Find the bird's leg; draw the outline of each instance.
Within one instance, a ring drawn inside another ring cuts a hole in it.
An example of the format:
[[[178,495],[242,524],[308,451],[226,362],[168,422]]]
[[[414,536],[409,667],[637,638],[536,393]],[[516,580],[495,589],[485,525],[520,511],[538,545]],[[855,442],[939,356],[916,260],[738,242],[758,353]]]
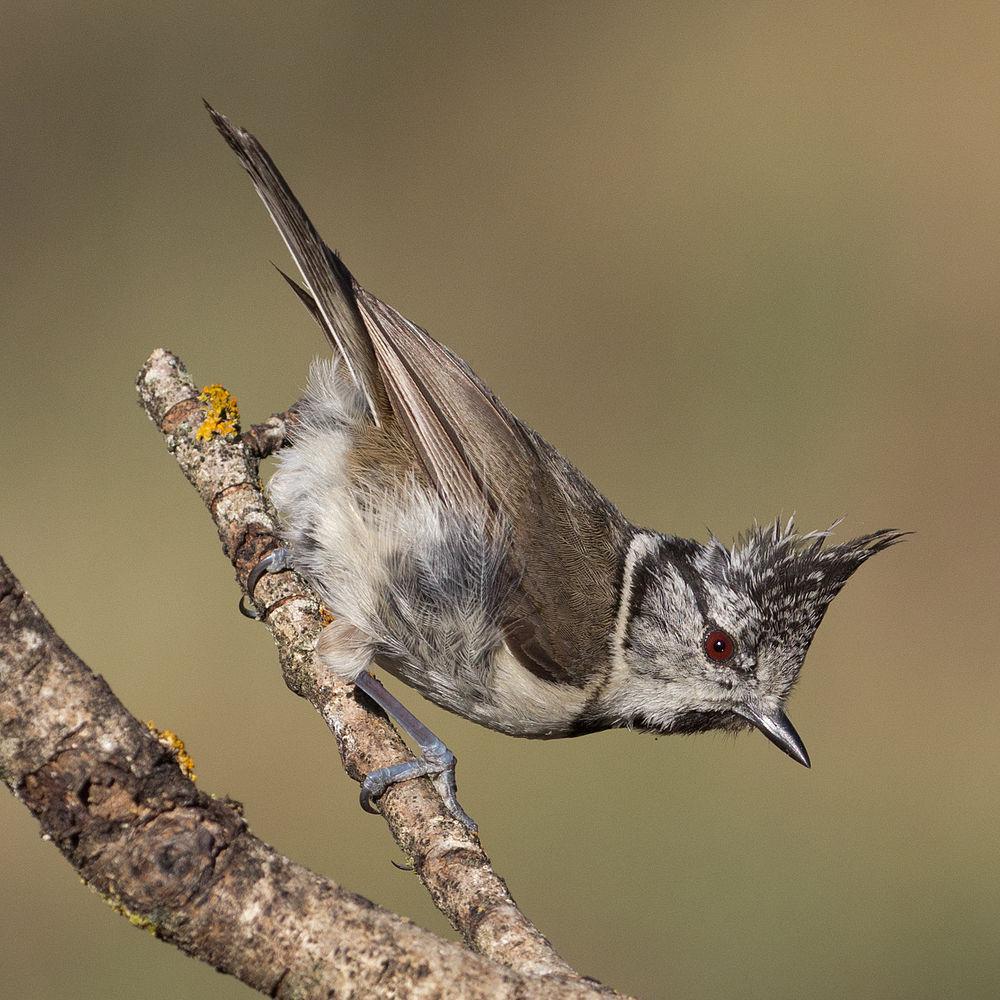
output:
[[[317,641],[317,652],[322,662],[340,676],[355,683],[356,687],[385,711],[417,744],[421,753],[415,760],[401,762],[374,770],[363,779],[360,796],[362,808],[369,812],[376,812],[373,803],[393,784],[416,777],[427,776],[432,780],[447,809],[470,830],[475,831],[479,828],[458,802],[455,772],[456,758],[453,752],[374,677],[368,671],[374,651],[372,644],[357,628],[338,618],[323,629]],[[255,565],[248,578],[247,591],[252,601],[258,581],[266,573],[277,573],[291,568],[291,552],[282,546],[271,550]],[[258,619],[262,616],[256,609],[247,607],[241,597],[239,611],[249,618]]]
[[[458,802],[455,772],[456,758],[452,751],[373,676],[365,670],[355,678],[356,686],[393,718],[406,733],[413,738],[422,753],[417,759],[386,766],[368,774],[361,785],[361,805],[367,812],[375,812],[372,801],[380,797],[391,784],[421,776],[430,777],[448,810],[470,830],[477,831],[477,825]]]
[[[249,575],[247,585],[247,591],[252,602],[256,587],[261,577],[266,573],[278,573],[292,568],[290,550],[283,547],[278,547],[271,550],[254,566]],[[239,609],[244,616],[256,620],[261,619],[261,613],[255,608],[246,607],[244,599],[241,595]]]
[[[363,779],[360,796],[361,805],[368,812],[376,812],[373,804],[392,784],[425,775],[431,779],[449,811],[472,831],[478,827],[457,801],[455,773],[456,758],[444,743],[418,719],[369,672],[376,649],[370,638],[350,623],[338,618],[322,630],[316,644],[317,653],[322,663],[345,680],[353,681],[356,687],[385,711],[416,742],[420,752],[415,760],[401,762],[374,770]]]

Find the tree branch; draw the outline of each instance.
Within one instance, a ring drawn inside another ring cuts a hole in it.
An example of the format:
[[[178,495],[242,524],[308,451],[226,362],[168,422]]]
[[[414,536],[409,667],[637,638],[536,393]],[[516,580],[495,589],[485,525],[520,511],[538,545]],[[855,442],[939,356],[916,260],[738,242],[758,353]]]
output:
[[[477,838],[447,812],[427,778],[392,785],[378,803],[398,846],[409,857],[436,905],[475,950],[518,971],[538,975],[577,976],[515,904],[503,879],[493,869]],[[167,350],[156,349],[145,364],[136,382],[141,402],[156,426],[164,433],[168,447],[212,514],[225,552],[235,566],[237,582],[245,591],[248,574],[262,556],[279,543],[277,520],[259,485],[259,456],[276,448],[286,414],[278,415],[243,438],[218,436],[198,441],[195,434],[205,419],[205,408],[182,362]],[[310,701],[335,735],[345,771],[358,782],[371,770],[409,758],[409,752],[383,715],[357,699],[353,688],[319,665],[314,656],[315,639],[325,622],[320,601],[298,574],[290,571],[263,576],[256,587],[256,600],[276,644],[285,682],[292,691]]]
[[[131,922],[272,997],[321,998],[348,996],[586,998],[606,995],[604,989],[575,977],[537,977],[514,971],[422,929],[288,860],[249,832],[238,803],[200,793],[156,735],[126,711],[105,682],[67,648],[0,557],[0,776],[82,877]]]

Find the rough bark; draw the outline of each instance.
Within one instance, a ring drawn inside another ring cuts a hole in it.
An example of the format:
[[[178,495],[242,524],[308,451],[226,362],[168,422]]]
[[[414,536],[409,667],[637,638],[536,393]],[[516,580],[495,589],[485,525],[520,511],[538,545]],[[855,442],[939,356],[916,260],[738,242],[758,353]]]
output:
[[[436,905],[474,950],[523,973],[571,976],[576,974],[517,907],[503,879],[494,870],[477,837],[448,813],[427,778],[392,785],[379,802],[380,810],[398,845],[410,860]],[[245,590],[248,574],[261,557],[279,543],[274,512],[261,490],[258,475],[259,457],[278,446],[288,414],[278,415],[243,437],[215,435],[203,441],[195,436],[205,417],[205,406],[181,361],[167,350],[156,349],[145,364],[136,383],[141,401],[184,473],[206,504],[215,522],[226,555],[234,565],[238,585]],[[357,782],[372,770],[408,758],[409,751],[382,714],[355,696],[354,686],[340,681],[317,663],[313,653],[316,636],[327,620],[319,600],[300,576],[289,571],[262,577],[256,589],[256,602],[277,646],[283,676],[288,688],[311,702],[335,736],[345,771]]]
[[[537,976],[513,970],[439,937],[290,861],[249,832],[238,803],[201,793],[180,767],[174,752],[125,709],[102,678],[96,675],[63,643],[0,557],[0,777],[36,817],[44,832],[86,881],[135,924],[268,995],[288,998],[377,997],[580,998],[602,995],[606,991],[575,976]]]

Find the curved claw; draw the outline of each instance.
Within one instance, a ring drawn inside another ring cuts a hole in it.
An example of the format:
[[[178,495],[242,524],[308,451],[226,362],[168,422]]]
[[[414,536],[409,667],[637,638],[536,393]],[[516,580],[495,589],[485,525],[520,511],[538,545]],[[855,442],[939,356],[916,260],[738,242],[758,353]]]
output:
[[[373,804],[373,800],[378,798],[385,792],[385,787],[379,787],[377,782],[371,782],[369,776],[364,779],[361,787],[359,799],[362,809],[366,812],[374,815],[378,815],[378,810]]]
[[[245,595],[241,595],[239,600],[238,607],[239,612],[244,616],[252,620],[259,620],[263,617],[256,608],[245,605]]]
[[[431,779],[449,812],[473,833],[478,832],[478,825],[466,812],[458,801],[457,796],[457,785],[455,776],[454,763],[450,769],[432,775]]]
[[[247,592],[251,600],[254,600],[255,591],[260,579],[264,574],[277,573],[292,569],[290,549],[280,546],[271,550],[257,562],[249,574],[247,584]],[[241,595],[238,607],[241,614],[253,620],[260,620],[263,615],[255,608],[248,607],[245,603],[245,597]]]

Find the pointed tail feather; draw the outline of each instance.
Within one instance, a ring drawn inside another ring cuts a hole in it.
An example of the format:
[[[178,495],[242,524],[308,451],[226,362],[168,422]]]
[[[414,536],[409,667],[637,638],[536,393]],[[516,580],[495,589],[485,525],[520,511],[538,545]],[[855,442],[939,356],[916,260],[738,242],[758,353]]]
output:
[[[305,306],[316,321],[325,330],[326,328],[324,319],[313,297],[294,279],[281,268],[272,261],[272,265],[275,269]]]
[[[356,305],[353,277],[338,256],[325,245],[300,204],[269,156],[254,136],[236,126],[205,102],[207,110],[220,133],[239,158],[295,261],[308,291],[308,299],[296,283],[286,278],[310,308],[332,344],[341,354],[354,381],[367,400],[373,419],[378,426],[389,412],[389,405],[371,339]]]

